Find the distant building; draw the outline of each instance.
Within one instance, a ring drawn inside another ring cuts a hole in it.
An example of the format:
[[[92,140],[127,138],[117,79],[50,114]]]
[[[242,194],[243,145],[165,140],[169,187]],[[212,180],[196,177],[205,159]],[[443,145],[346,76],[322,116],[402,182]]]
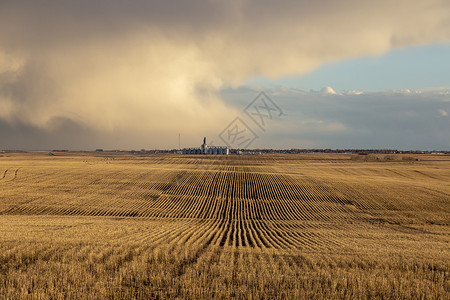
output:
[[[200,154],[221,155],[228,155],[229,151],[228,147],[224,146],[220,146],[208,147],[207,143],[206,142],[206,137],[204,137],[203,144],[199,147],[201,148],[184,148],[182,153],[185,154]]]

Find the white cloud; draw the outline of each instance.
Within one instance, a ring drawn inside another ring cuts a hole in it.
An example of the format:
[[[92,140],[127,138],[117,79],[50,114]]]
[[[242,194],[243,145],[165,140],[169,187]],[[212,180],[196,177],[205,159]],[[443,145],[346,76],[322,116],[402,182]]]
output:
[[[440,116],[447,117],[448,115],[447,111],[443,110],[444,109],[439,109],[438,111],[440,115]]]
[[[407,95],[412,93],[410,89],[402,89],[398,90],[394,90],[391,92],[401,94],[405,94]]]
[[[325,95],[335,95],[337,94],[333,88],[329,86],[325,86],[327,87],[322,88],[320,92]]]
[[[354,90],[350,90],[345,93],[348,95],[362,95],[363,93],[362,91]]]

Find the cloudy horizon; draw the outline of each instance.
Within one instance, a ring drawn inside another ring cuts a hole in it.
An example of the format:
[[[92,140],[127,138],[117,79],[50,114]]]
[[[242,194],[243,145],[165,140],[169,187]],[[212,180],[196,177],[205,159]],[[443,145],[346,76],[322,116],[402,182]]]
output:
[[[0,4],[0,149],[35,150],[66,149],[76,150],[111,149],[177,149],[179,133],[182,147],[198,146],[205,135],[215,145],[225,144],[219,135],[236,117],[240,118],[259,136],[248,148],[336,148],[450,150],[450,82],[450,64],[448,57],[450,46],[450,3],[442,0],[422,1],[319,1],[204,1],[96,1],[49,1],[38,2],[32,1],[5,1]],[[262,90],[285,113],[262,129],[243,111]]]

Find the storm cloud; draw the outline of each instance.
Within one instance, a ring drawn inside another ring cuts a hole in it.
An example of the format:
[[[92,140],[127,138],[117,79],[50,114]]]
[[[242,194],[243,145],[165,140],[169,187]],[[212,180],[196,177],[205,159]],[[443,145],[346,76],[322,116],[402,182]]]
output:
[[[44,145],[60,144],[63,126],[80,128],[71,133],[88,132],[93,136],[103,136],[104,143],[130,146],[171,147],[170,136],[175,140],[179,131],[186,135],[186,143],[194,143],[194,137],[215,134],[235,115],[239,113],[240,107],[222,97],[220,91],[229,88],[236,88],[252,76],[265,76],[269,78],[306,73],[327,62],[369,54],[382,54],[396,47],[450,41],[450,2],[441,0],[413,1],[269,1],[135,1],[49,1],[2,1],[0,5],[0,118],[3,130],[1,147],[29,147],[15,140],[13,128],[29,132],[43,132],[50,141]],[[62,144],[67,148],[86,147],[75,138]],[[331,111],[323,121],[331,124],[338,116]],[[449,112],[448,108],[437,108]]]
[[[243,120],[259,136],[251,147],[258,148],[262,147],[279,148],[322,148],[345,149],[390,149],[413,150],[441,150],[450,149],[450,117],[445,112],[450,111],[450,90],[441,89],[422,91],[403,90],[379,92],[368,92],[348,91],[337,94],[332,87],[327,87],[319,91],[305,91],[289,88],[279,87],[264,91],[284,112],[284,116],[278,119],[269,120],[264,132],[260,130],[246,114],[240,114]],[[226,89],[221,92],[223,98],[237,106],[246,107],[260,88],[240,87],[236,89]]]

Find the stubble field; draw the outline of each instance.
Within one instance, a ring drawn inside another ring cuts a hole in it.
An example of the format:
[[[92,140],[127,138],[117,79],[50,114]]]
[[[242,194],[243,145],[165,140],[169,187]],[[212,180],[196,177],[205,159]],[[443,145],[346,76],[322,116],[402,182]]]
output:
[[[441,155],[419,155],[420,161],[401,160],[401,155],[389,161],[368,161],[352,160],[350,155],[305,154],[301,155],[219,156],[154,155],[136,156],[117,154],[58,153],[54,155],[37,153],[0,153],[0,298],[14,299],[21,298],[233,298],[405,298],[448,299],[450,291],[450,157]]]

